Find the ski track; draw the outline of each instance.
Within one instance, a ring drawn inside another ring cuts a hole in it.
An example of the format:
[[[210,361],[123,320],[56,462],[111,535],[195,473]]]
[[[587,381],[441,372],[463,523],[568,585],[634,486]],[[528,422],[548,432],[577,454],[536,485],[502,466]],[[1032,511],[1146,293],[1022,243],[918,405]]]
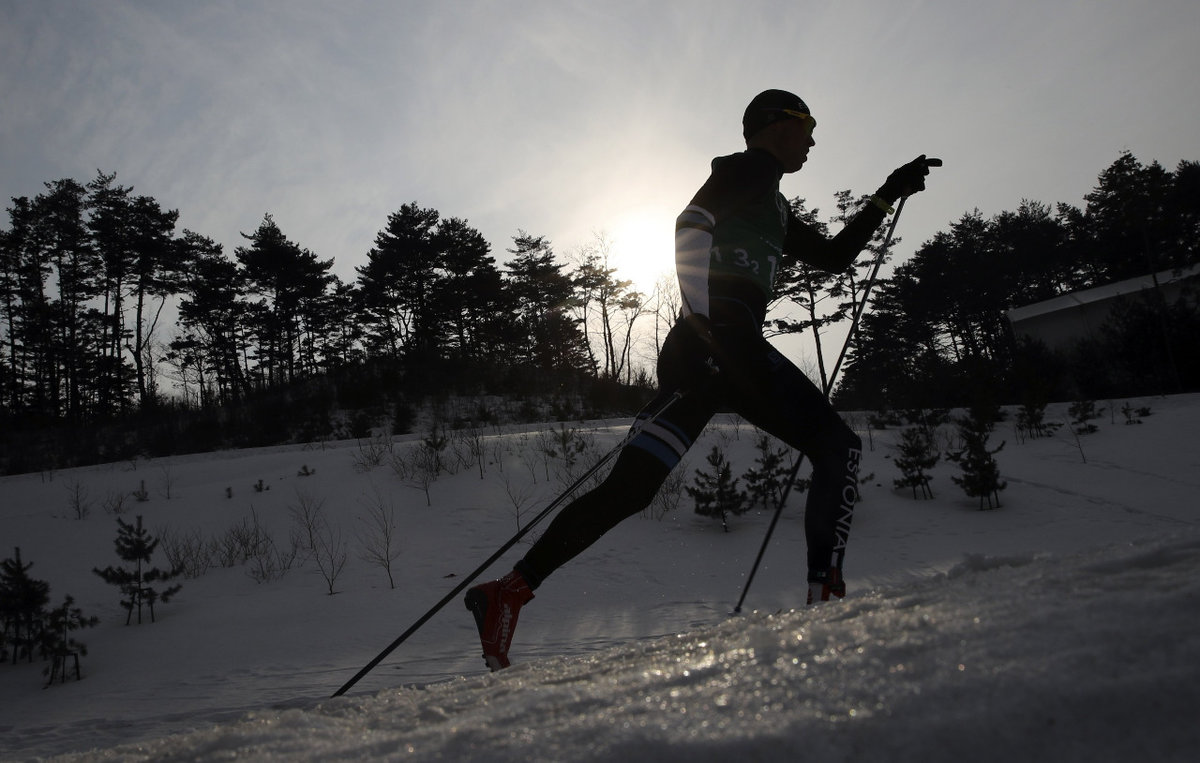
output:
[[[1079,498],[1093,505],[1109,507],[1140,516],[1151,518],[1164,523],[1181,526],[1197,526],[1197,521],[1139,507],[1126,502],[1077,490],[1068,489],[1056,484],[1009,476],[1005,478],[1010,484],[1023,485],[1043,491],[1054,493],[1073,498]],[[1191,488],[1192,484],[1179,480],[1170,481],[1183,487]],[[1195,489],[1200,493],[1200,484]]]

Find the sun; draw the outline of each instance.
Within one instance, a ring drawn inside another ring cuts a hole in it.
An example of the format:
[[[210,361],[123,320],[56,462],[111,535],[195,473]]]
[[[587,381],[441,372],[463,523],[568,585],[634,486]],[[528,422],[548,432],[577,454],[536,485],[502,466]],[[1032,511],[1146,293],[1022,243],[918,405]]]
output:
[[[624,212],[608,232],[611,241],[610,264],[617,269],[619,277],[633,281],[635,289],[647,295],[652,294],[659,279],[674,272],[674,232],[675,214],[668,210],[649,207],[641,207]]]

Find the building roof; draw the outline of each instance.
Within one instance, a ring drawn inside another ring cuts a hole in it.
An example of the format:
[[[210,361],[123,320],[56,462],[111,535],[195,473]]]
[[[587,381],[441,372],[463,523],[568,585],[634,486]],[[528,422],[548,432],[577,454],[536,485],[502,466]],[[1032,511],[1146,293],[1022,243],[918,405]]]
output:
[[[1006,312],[1010,322],[1014,323],[1038,316],[1052,313],[1129,294],[1133,294],[1154,286],[1156,280],[1161,285],[1182,281],[1200,275],[1200,264],[1178,270],[1161,271],[1153,276],[1149,274],[1101,286],[1068,293],[1050,299],[1010,309]]]

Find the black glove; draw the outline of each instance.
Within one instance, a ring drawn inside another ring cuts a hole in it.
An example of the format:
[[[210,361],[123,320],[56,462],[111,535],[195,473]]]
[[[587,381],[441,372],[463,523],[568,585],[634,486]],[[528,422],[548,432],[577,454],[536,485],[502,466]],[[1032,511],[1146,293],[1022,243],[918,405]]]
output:
[[[875,194],[891,203],[902,197],[911,195],[925,189],[925,178],[929,173],[929,167],[942,166],[941,159],[929,159],[923,154],[916,159],[900,167],[891,173],[885,182]]]

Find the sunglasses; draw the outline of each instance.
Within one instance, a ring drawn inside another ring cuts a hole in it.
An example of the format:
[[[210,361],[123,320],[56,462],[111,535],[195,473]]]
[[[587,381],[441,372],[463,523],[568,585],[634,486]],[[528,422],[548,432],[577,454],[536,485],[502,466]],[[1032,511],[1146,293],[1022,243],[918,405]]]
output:
[[[796,118],[801,120],[803,124],[807,134],[811,136],[816,126],[816,120],[808,113],[792,109],[782,108],[776,110],[790,117]]]

